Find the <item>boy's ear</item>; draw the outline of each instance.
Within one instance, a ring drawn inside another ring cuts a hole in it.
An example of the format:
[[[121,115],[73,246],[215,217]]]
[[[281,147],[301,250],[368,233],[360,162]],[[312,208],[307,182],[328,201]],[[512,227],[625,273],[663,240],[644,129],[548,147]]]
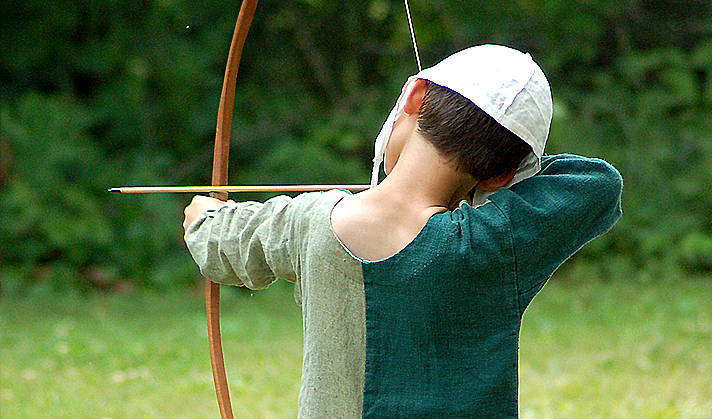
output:
[[[404,108],[405,113],[410,115],[419,113],[425,94],[427,85],[425,80],[416,78],[407,85],[404,97],[405,102],[403,110]]]
[[[483,181],[480,181],[477,186],[484,191],[493,192],[505,186],[510,183],[514,176],[517,170],[511,170],[500,175],[492,177]]]

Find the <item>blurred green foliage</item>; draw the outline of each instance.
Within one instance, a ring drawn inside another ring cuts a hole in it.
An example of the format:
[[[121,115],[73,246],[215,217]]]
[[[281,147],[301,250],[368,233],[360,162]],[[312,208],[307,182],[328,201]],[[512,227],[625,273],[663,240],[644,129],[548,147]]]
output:
[[[198,275],[182,243],[182,208],[190,197],[172,195],[118,196],[105,193],[112,186],[209,184],[215,119],[227,52],[239,5],[212,0],[100,1],[6,0],[0,4],[2,14],[0,81],[0,281],[5,291],[23,291],[34,286],[74,289],[111,288],[127,284],[160,288],[195,281]],[[568,152],[601,157],[613,163],[625,176],[624,218],[612,232],[588,246],[576,260],[594,265],[604,276],[625,278],[681,270],[712,271],[712,200],[705,190],[712,182],[712,7],[704,0],[554,1],[521,0],[509,2],[410,0],[423,64],[427,66],[462,48],[479,43],[501,43],[531,52],[550,78],[556,106],[548,153]],[[402,2],[395,0],[324,1],[320,0],[261,0],[243,54],[236,95],[231,162],[231,183],[367,182],[374,137],[406,78],[417,71]]]

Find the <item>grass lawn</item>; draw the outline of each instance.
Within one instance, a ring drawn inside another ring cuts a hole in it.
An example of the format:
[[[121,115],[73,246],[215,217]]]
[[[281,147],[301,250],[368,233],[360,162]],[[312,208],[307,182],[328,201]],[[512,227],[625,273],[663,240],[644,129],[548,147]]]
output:
[[[712,278],[693,279],[672,283],[623,284],[579,283],[573,284],[554,277],[525,313],[520,342],[520,418],[712,418]]]
[[[199,291],[164,294],[144,291],[87,297],[35,296],[17,301],[0,298],[0,418],[218,418],[207,348],[203,297]],[[560,274],[551,281],[525,314],[521,345],[520,410],[522,418],[712,418],[712,278],[670,283],[631,284],[590,282],[574,284]],[[234,412],[237,418],[295,418],[301,363],[301,316],[287,283],[266,291],[251,293],[223,289],[222,316],[223,342]]]

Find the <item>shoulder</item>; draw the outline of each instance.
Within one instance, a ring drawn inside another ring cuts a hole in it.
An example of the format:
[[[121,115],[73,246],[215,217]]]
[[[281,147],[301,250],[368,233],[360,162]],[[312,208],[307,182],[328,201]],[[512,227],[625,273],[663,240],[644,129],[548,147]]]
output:
[[[379,219],[383,218],[380,212],[380,208],[368,199],[364,199],[362,194],[355,195],[344,197],[338,201],[332,209],[330,216],[330,223],[334,233],[342,243],[346,247],[355,255],[364,259],[368,259],[367,255],[363,248],[362,244],[367,244],[372,241],[368,239],[376,229]]]
[[[287,207],[287,210],[295,214],[305,215],[309,217],[317,213],[330,213],[335,204],[345,197],[350,196],[349,192],[342,190],[332,190],[323,192],[312,192],[300,194],[294,198],[283,196],[272,199],[281,199],[281,203]],[[265,203],[269,203],[270,200]]]
[[[269,229],[280,228],[306,228],[310,225],[312,220],[322,222],[328,219],[330,211],[338,200],[347,195],[348,192],[336,190],[325,192],[314,192],[301,194],[295,197],[284,195],[279,195],[262,202],[249,201],[236,203],[230,201],[211,214],[208,210],[209,218],[220,219],[231,228],[242,228],[247,225],[256,228],[261,225],[270,225]]]
[[[302,193],[294,198],[290,198],[294,205],[305,206],[319,205],[320,206],[332,204],[332,205],[344,197],[352,195],[349,191],[337,189],[327,191]]]
[[[341,200],[333,209],[331,216],[331,225],[334,233],[345,247],[355,256],[364,260],[373,261],[383,260],[396,254],[411,242],[419,233],[433,213],[414,211],[406,205],[377,193],[363,192]]]
[[[295,231],[310,231],[316,228],[320,229],[329,228],[329,218],[334,207],[340,200],[352,194],[342,190],[330,190],[332,191],[303,193],[294,198],[289,198],[281,214],[275,214],[276,217],[282,218],[284,222],[290,223]]]

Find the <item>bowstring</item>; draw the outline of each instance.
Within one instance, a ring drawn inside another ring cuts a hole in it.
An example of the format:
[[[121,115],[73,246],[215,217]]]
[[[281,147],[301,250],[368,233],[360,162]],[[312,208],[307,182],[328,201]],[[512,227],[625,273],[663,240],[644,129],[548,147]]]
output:
[[[410,11],[408,0],[404,0],[406,14],[410,32],[412,42],[415,54],[416,61],[419,73],[422,70],[421,63],[418,49],[416,39],[415,33]]]

